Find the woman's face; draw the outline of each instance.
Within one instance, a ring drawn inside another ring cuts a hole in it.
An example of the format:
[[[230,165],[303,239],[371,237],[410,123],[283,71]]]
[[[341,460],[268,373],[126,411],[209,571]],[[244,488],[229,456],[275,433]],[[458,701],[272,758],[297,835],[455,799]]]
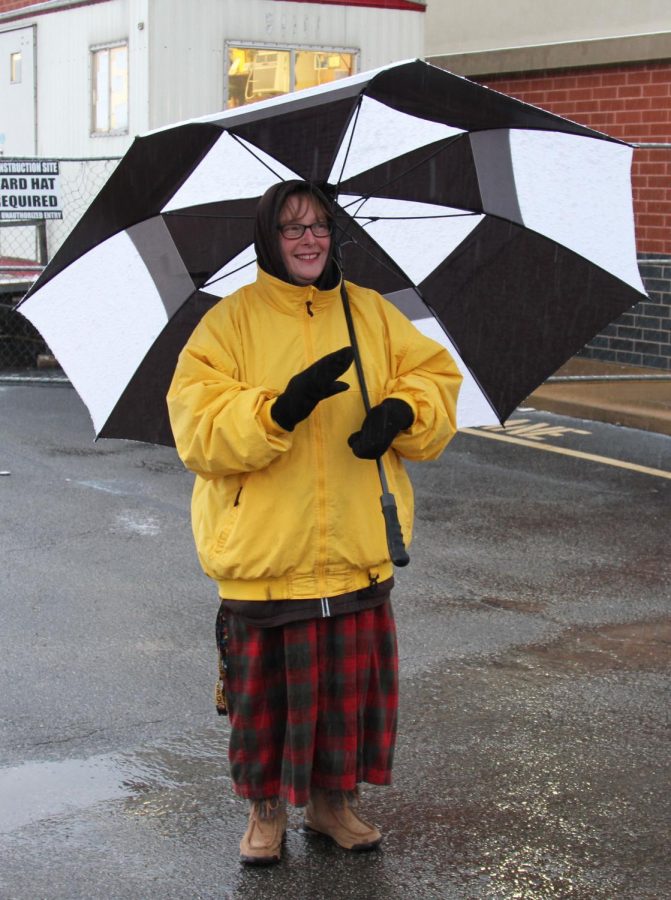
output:
[[[331,240],[331,236],[315,237],[310,228],[306,228],[301,238],[292,240],[284,237],[280,231],[278,235],[281,256],[290,277],[296,283],[302,285],[312,284],[319,279],[327,263]],[[282,208],[279,218],[279,226],[291,224],[310,225],[318,222],[323,223],[328,221],[323,209],[319,203],[307,195],[295,195],[288,198]]]

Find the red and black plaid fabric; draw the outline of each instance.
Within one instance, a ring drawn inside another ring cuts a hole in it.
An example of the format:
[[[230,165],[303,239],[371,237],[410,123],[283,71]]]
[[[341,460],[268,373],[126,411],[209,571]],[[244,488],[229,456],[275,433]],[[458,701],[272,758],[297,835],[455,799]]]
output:
[[[379,785],[390,784],[397,723],[398,688],[396,631],[390,602],[374,608],[331,618],[312,619],[273,628],[259,628],[242,622],[233,615],[227,615],[226,685],[231,728],[229,754],[234,791],[249,800],[279,796],[295,806],[305,806],[311,786],[351,792],[361,780]]]

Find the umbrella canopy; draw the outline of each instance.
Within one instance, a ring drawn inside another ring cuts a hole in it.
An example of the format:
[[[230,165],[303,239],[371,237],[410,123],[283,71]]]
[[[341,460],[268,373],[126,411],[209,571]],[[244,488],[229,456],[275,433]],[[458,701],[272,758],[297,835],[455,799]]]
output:
[[[421,330],[448,346],[465,376],[457,413],[460,427],[501,422],[532,391],[606,325],[645,296],[636,261],[630,177],[632,147],[418,60],[399,63],[319,87],[163,129],[136,139],[119,166],[21,304],[20,311],[39,329],[91,413],[97,435],[172,444],[165,399],[178,353],[200,318],[217,300],[256,278],[252,228],[258,198],[277,180],[300,178],[319,184],[335,199],[337,228],[346,278],[386,294]]]

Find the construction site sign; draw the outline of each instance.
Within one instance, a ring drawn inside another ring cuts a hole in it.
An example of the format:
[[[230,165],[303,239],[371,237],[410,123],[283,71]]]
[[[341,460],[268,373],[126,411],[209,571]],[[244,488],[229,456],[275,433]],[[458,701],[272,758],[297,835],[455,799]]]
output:
[[[62,219],[63,215],[61,200],[60,165],[58,160],[36,160],[6,159],[0,158],[0,220],[31,220]]]

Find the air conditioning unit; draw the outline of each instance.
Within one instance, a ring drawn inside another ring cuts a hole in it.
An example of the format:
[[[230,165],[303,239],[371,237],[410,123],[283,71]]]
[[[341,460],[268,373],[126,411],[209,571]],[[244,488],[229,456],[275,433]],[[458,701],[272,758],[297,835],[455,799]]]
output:
[[[283,94],[290,91],[290,54],[286,52],[258,51],[251,64],[249,80],[247,84],[246,99],[258,98],[264,96]]]

